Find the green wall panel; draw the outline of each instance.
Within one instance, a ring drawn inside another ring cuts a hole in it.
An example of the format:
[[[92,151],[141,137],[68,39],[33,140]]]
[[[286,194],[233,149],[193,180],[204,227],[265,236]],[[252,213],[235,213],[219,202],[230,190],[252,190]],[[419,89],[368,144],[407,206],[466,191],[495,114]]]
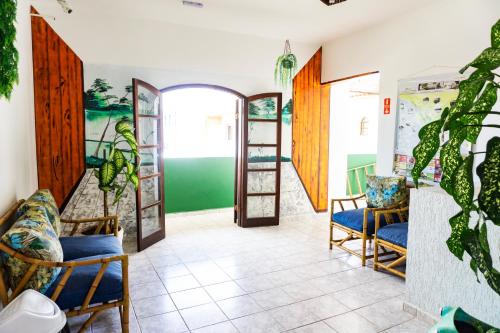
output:
[[[347,156],[347,166],[348,170],[354,168],[376,163],[376,154],[352,154]],[[348,176],[351,183],[352,191],[353,195],[355,194],[359,194],[357,182],[356,177],[354,171],[348,171]],[[363,169],[358,171],[363,194],[366,188],[366,179]],[[375,174],[375,167],[369,167],[368,170],[369,174]],[[349,193],[348,185],[346,183],[346,194],[350,194]]]
[[[234,175],[235,159],[231,157],[216,157],[212,158],[185,158],[165,159],[165,205],[167,213],[184,212],[220,208],[233,207],[234,199]]]

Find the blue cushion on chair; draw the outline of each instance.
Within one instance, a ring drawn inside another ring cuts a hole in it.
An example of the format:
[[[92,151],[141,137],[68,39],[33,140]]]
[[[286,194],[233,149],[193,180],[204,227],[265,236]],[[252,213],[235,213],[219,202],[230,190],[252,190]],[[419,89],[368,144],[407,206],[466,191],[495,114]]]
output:
[[[363,231],[364,208],[360,208],[358,209],[348,210],[335,213],[332,215],[332,219],[337,223],[348,228],[361,232]],[[373,235],[375,228],[375,218],[373,212],[368,213],[367,235]],[[381,214],[380,221],[380,226],[386,225],[385,217]]]
[[[87,294],[102,264],[96,264],[87,266],[79,266],[75,267],[60,295],[56,301],[57,305],[63,310],[65,310],[82,305]],[[122,299],[123,298],[122,281],[122,275],[121,262],[114,261],[109,264],[92,298],[90,304],[100,303],[105,302]],[[55,281],[45,293],[50,298],[66,270],[67,269],[63,269]],[[74,261],[81,261],[108,257],[111,255],[104,255],[102,256],[93,256],[79,259]]]
[[[379,229],[377,233],[377,237],[391,243],[402,247],[407,248],[408,230],[408,223],[394,223]]]
[[[62,248],[64,256],[64,260],[67,261],[91,256],[107,254],[114,254],[119,255],[123,254],[122,246],[118,238],[113,235],[89,235],[91,236],[63,237],[59,238]]]

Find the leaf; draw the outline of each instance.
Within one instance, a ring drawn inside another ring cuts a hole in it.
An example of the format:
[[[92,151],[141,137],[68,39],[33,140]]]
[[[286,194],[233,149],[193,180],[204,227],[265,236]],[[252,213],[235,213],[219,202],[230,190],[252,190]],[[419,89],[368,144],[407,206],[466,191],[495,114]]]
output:
[[[500,226],[500,137],[494,137],[487,142],[486,155],[484,161],[477,167],[477,173],[481,182],[481,187],[478,199],[478,203],[481,210],[485,212],[487,216],[495,225]]]
[[[498,20],[493,26],[491,30],[491,46],[494,48],[500,48],[500,20]]]
[[[116,167],[116,169],[118,173],[122,170],[125,165],[126,158],[125,157],[123,153],[120,149],[116,149],[113,156],[113,161]]]
[[[139,179],[137,175],[134,173],[133,175],[132,173],[129,177],[130,182],[134,185],[135,190],[139,189],[138,188],[139,183]]]
[[[113,162],[105,161],[99,169],[99,188],[103,189],[104,188],[109,188],[112,184],[117,175],[117,172],[115,164]]]
[[[431,160],[436,154],[439,148],[440,144],[440,134],[443,122],[441,120],[437,120],[428,124],[421,128],[418,135],[419,135],[420,141],[418,145],[413,149],[413,155],[415,158],[415,164],[412,171],[412,176],[415,183],[418,188],[418,180],[421,175],[421,173]]]
[[[468,230],[468,226],[470,217],[469,213],[462,211],[461,212],[452,217],[449,221],[452,230],[451,234],[449,238],[446,242],[449,249],[458,259],[463,260],[464,248],[462,238],[466,230]]]
[[[487,112],[491,110],[497,101],[497,89],[493,83],[489,83],[486,87],[481,95],[467,114],[462,115],[458,120],[459,123],[463,125],[473,125],[478,127],[467,127],[467,133],[466,138],[470,143],[475,143],[481,131],[481,127],[479,127],[487,116]]]
[[[134,163],[133,165],[130,161],[126,160],[126,167],[127,171],[126,172],[127,176],[129,176],[135,172],[135,168]]]
[[[126,130],[121,133],[120,133],[125,139],[129,145],[132,151],[137,150],[137,144],[134,133],[130,131]]]
[[[440,161],[442,169],[442,176],[441,180],[440,185],[446,192],[452,195],[453,187],[453,178],[456,171],[459,165],[463,163],[463,159],[461,155],[460,147],[465,139],[466,130],[460,131],[451,131],[452,134],[450,138],[442,147],[440,154]]]
[[[489,248],[487,234],[487,227],[486,223],[483,223],[480,228],[479,237],[479,241],[481,246],[483,250],[489,252]]]
[[[452,194],[455,201],[461,206],[464,211],[469,212],[472,207],[474,191],[473,174],[473,167],[474,155],[471,154],[465,159],[457,169],[454,175],[453,180],[453,189]]]
[[[479,269],[488,283],[489,286],[500,296],[500,273],[493,267],[492,260],[489,250],[489,245],[486,246],[488,250],[484,250],[480,243],[480,232],[477,227],[473,230],[469,229],[464,233],[463,237],[464,247],[467,252],[475,262],[475,266]]]
[[[116,123],[115,127],[115,131],[120,134],[124,134],[122,133],[126,131],[133,132],[134,130],[134,128],[133,123],[127,118],[125,117]]]
[[[482,69],[478,69],[470,75],[469,79],[460,82],[459,87],[459,94],[455,103],[450,110],[449,117],[453,117],[464,114],[471,108],[474,101],[482,89],[484,85],[487,80],[492,80],[495,76],[490,72]],[[449,124],[446,125],[445,130],[449,129]]]
[[[474,273],[476,277],[477,282],[481,282],[479,281],[478,272],[478,268],[477,263],[475,259],[471,258],[470,263],[469,262],[470,267]]]
[[[491,47],[486,49],[476,58],[470,63],[460,70],[461,75],[470,67],[472,67],[488,71],[493,71],[500,66],[500,48]]]

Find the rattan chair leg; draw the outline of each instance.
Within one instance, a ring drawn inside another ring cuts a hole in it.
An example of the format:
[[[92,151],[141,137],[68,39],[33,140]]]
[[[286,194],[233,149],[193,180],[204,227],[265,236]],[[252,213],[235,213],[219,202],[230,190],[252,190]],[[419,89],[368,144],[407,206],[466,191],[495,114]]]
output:
[[[332,250],[333,248],[333,225],[330,221],[330,234],[329,249]]]

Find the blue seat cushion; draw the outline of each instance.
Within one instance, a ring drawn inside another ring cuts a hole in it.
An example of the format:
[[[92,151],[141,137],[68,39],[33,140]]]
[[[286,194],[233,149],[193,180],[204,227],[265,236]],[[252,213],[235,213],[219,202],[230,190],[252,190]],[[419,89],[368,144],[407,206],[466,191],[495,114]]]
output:
[[[68,237],[60,237],[59,240],[61,244],[63,252],[63,257],[65,261],[91,256],[107,254],[114,254],[119,255],[123,254],[122,246],[118,238],[113,235],[92,235],[88,236]]]
[[[96,264],[87,266],[79,266],[75,267],[60,295],[56,301],[57,305],[63,310],[70,309],[82,305],[87,294],[102,264]],[[113,261],[108,266],[89,304],[93,304],[123,299],[121,262],[117,261]],[[54,282],[45,293],[46,296],[51,297],[66,269],[63,269]],[[100,256],[93,256],[74,260],[81,261],[108,257],[111,255],[104,255]]]
[[[333,221],[343,226],[356,231],[363,232],[364,207],[358,209],[348,210],[335,213],[332,216]],[[375,218],[373,213],[369,212],[368,216],[367,231],[367,235],[373,235],[375,228]],[[381,214],[380,221],[380,226],[385,226],[386,222],[385,217]]]
[[[402,247],[407,248],[408,230],[408,223],[395,223],[393,224],[389,224],[384,227],[379,229],[377,233],[377,237],[391,243]]]

